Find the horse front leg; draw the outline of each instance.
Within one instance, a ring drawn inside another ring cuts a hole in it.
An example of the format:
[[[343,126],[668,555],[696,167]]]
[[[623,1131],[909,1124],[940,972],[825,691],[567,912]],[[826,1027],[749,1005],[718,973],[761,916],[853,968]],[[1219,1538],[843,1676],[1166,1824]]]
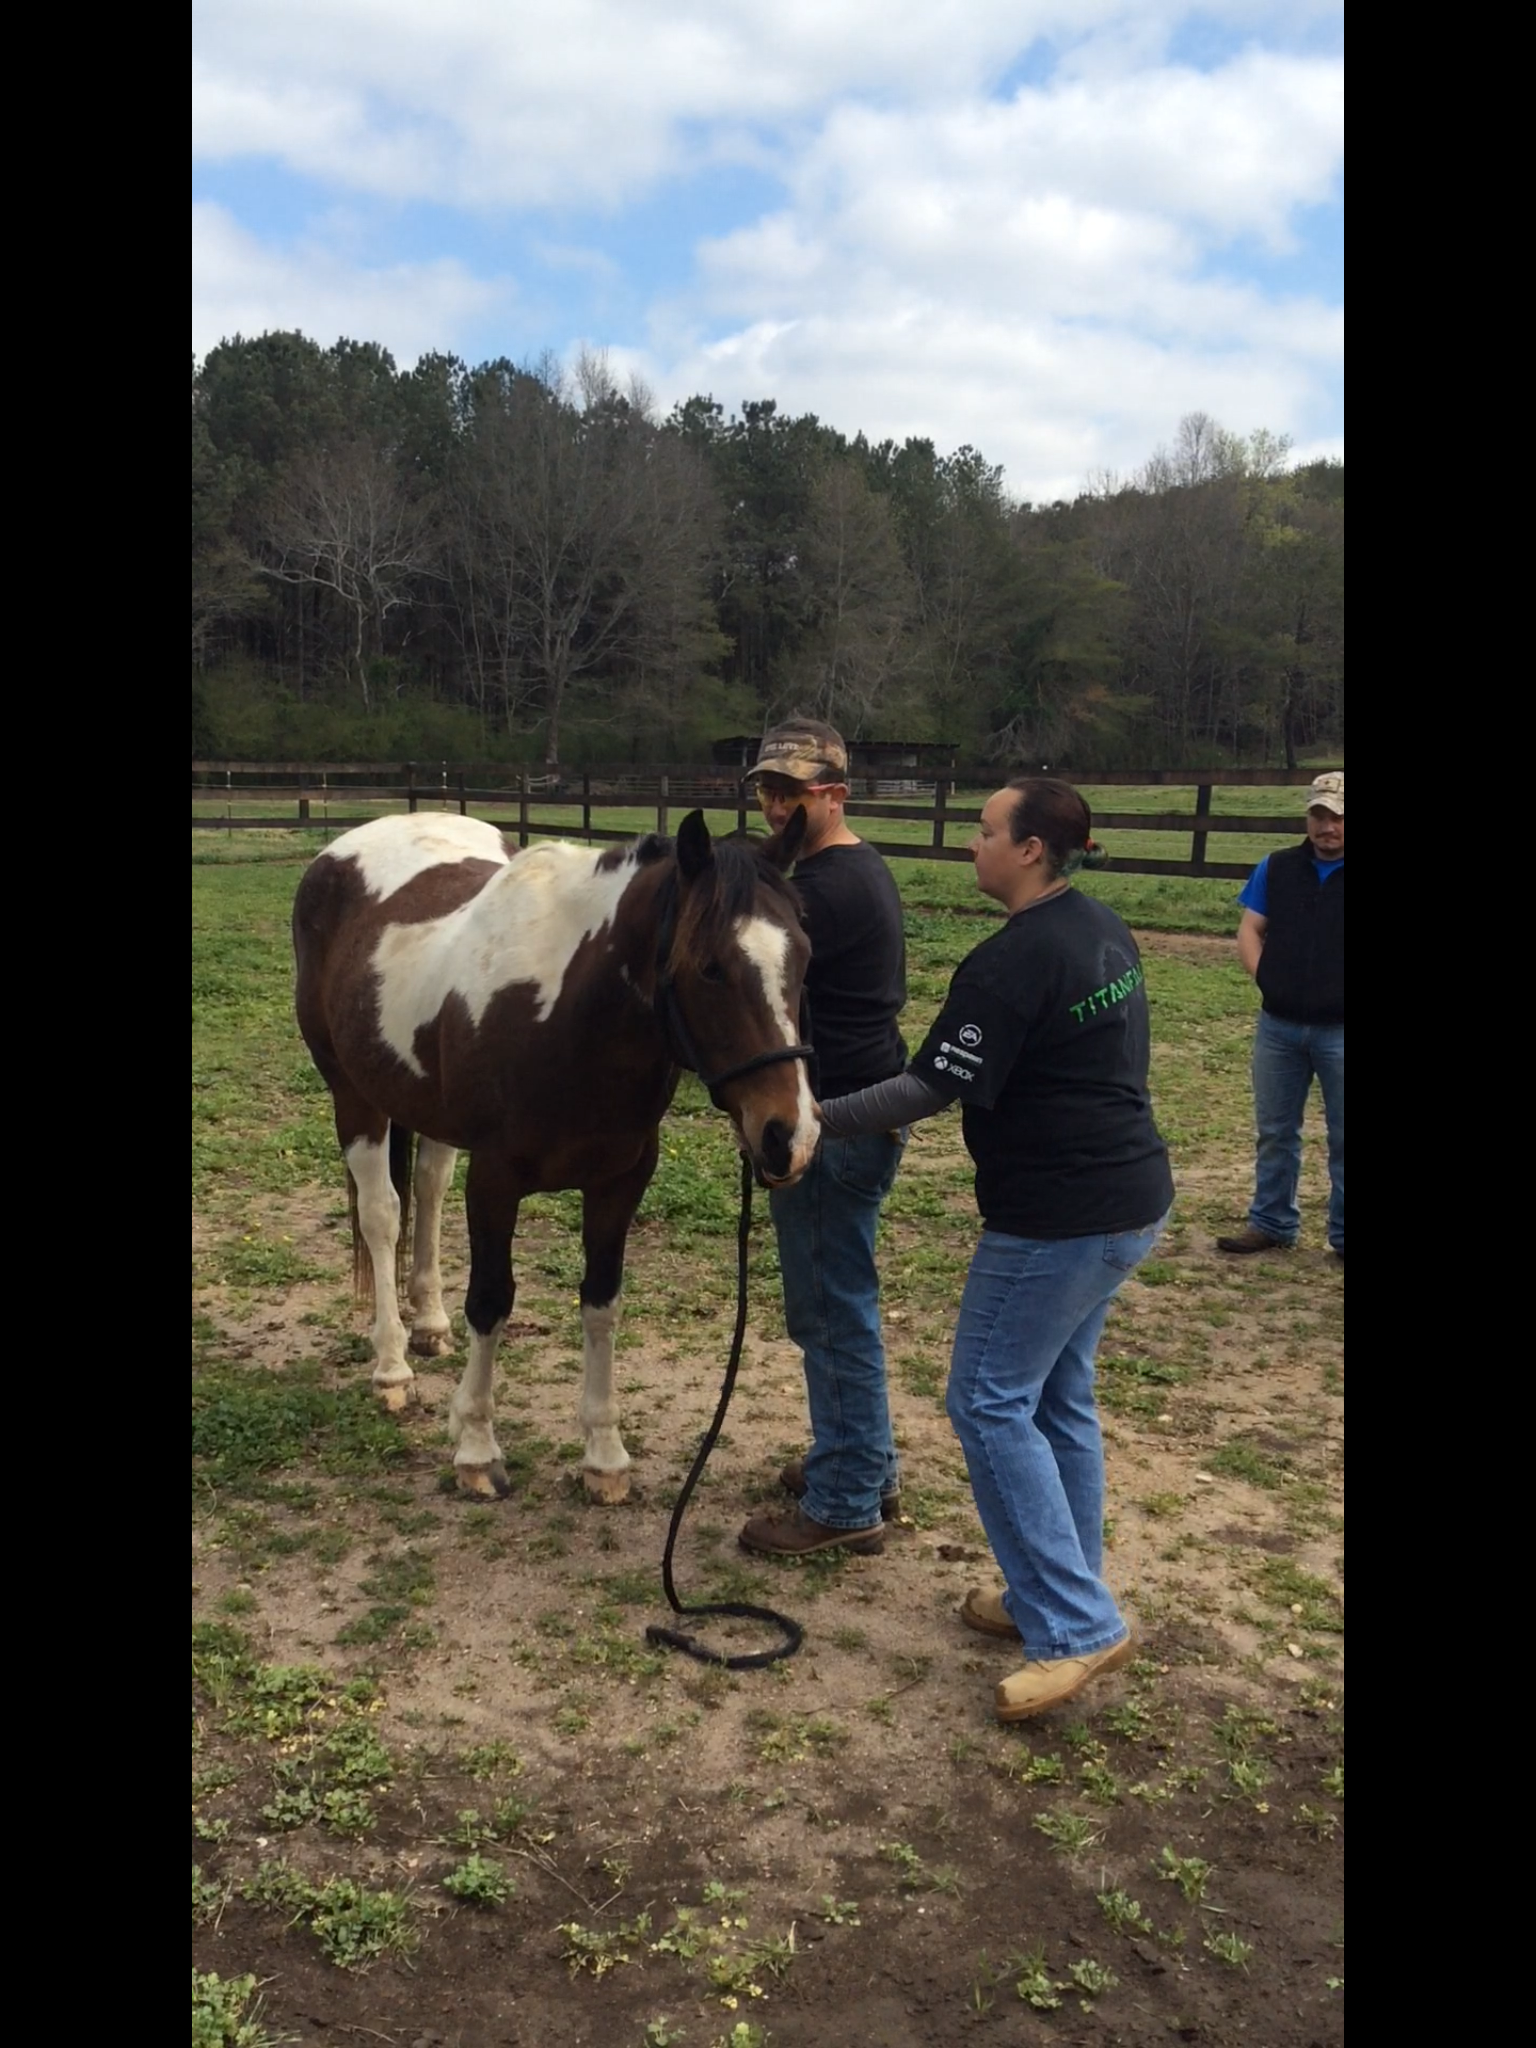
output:
[[[361,1116],[350,1116],[338,1102],[338,1130],[352,1183],[355,1206],[354,1227],[370,1265],[374,1316],[372,1334],[374,1354],[372,1382],[390,1412],[403,1412],[415,1393],[414,1374],[406,1358],[406,1331],[397,1302],[396,1261],[400,1228],[400,1201],[391,1177],[388,1122],[369,1113],[367,1119],[377,1127],[377,1135],[355,1131]],[[354,1278],[360,1295],[366,1296],[361,1258],[355,1260]]]
[[[511,1248],[522,1191],[514,1176],[491,1154],[472,1154],[465,1187],[470,1255],[470,1278],[465,1307],[470,1332],[468,1362],[449,1406],[448,1427],[460,1490],[481,1499],[504,1498],[511,1489],[494,1429],[494,1365],[497,1346],[512,1307],[515,1292]]]
[[[413,1312],[409,1349],[414,1355],[430,1357],[445,1354],[452,1349],[451,1325],[443,1300],[441,1276],[441,1224],[445,1196],[450,1185],[457,1156],[455,1148],[423,1137],[419,1139],[413,1189],[415,1207],[411,1268],[407,1293]]]
[[[580,1418],[584,1437],[583,1482],[590,1498],[612,1504],[628,1498],[630,1458],[620,1433],[614,1382],[614,1347],[627,1234],[636,1209],[654,1171],[659,1147],[654,1138],[634,1169],[625,1175],[583,1191],[584,1274],[580,1289],[584,1376]]]

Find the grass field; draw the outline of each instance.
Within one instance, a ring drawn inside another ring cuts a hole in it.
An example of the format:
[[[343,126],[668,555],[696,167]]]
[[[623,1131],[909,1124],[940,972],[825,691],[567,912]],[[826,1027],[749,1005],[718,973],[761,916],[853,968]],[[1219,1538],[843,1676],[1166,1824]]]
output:
[[[664,1613],[656,1569],[672,1501],[715,1400],[733,1303],[736,1160],[727,1125],[685,1076],[632,1239],[618,1375],[636,1489],[622,1509],[591,1508],[579,1483],[576,1197],[526,1203],[517,1243],[518,1299],[498,1369],[498,1423],[514,1493],[493,1508],[455,1498],[442,1415],[463,1350],[424,1374],[421,1409],[385,1417],[368,1388],[368,1346],[350,1296],[344,1184],[325,1095],[293,1026],[288,912],[311,838],[193,835],[193,2007],[198,2048],[337,2038],[524,2048],[810,2048],[888,2038],[909,2048],[1091,2037],[1146,2048],[1170,2038],[1332,2048],[1342,2035],[1342,1271],[1324,1254],[1319,1130],[1309,1124],[1303,1248],[1286,1258],[1222,1261],[1210,1238],[1242,1215],[1252,1162],[1247,1061],[1255,994],[1234,960],[1231,885],[1098,874],[1088,883],[1144,933],[1158,1110],[1180,1189],[1168,1238],[1116,1301],[1099,1362],[1110,1476],[1108,1570],[1134,1618],[1141,1653],[1083,1709],[1010,1731],[989,1720],[991,1684],[1017,1656],[955,1625],[955,1603],[989,1563],[943,1403],[949,1331],[976,1228],[968,1165],[952,1117],[918,1126],[881,1226],[884,1306],[907,1522],[880,1559],[822,1557],[784,1568],[742,1556],[733,1534],[804,1436],[798,1361],[785,1341],[772,1233],[757,1221],[742,1384],[678,1549],[684,1598],[768,1600],[807,1623],[807,1650],[769,1671],[730,1675],[654,1651],[642,1627]],[[912,1042],[992,912],[961,864],[893,862],[907,915]],[[450,1306],[463,1297],[463,1213],[452,1202],[445,1237]]]

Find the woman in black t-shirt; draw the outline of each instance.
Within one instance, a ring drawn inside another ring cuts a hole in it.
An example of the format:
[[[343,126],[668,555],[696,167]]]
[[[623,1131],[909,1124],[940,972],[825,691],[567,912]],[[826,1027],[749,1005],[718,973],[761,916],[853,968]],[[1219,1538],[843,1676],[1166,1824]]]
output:
[[[838,1136],[905,1125],[959,1101],[983,1229],[966,1281],[953,1346],[946,1407],[964,1450],[979,1514],[1006,1583],[1002,1591],[972,1590],[961,1618],[985,1634],[1023,1640],[1029,1662],[997,1687],[997,1718],[1018,1721],[1057,1705],[1131,1657],[1130,1633],[1102,1576],[1104,1459],[1093,1385],[1096,1350],[1113,1295],[1158,1240],[1173,1197],[1167,1154],[1152,1117],[1148,1093],[1149,1019],[1140,957],[1130,931],[1112,911],[1071,888],[1070,875],[1092,852],[1090,811],[1079,794],[1062,781],[1027,777],[988,799],[972,849],[978,886],[1010,912],[1008,922],[960,963],[939,1018],[902,1076],[820,1105],[825,1129]]]

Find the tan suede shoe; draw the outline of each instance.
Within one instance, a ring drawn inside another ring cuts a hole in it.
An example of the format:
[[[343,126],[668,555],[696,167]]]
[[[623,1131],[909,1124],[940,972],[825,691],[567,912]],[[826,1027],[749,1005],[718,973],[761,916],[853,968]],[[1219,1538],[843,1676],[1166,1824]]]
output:
[[[1126,1664],[1133,1655],[1133,1642],[1128,1638],[1087,1656],[1029,1662],[997,1685],[995,1716],[1002,1723],[1027,1719],[1070,1700],[1093,1679]]]
[[[1020,1640],[1020,1632],[1006,1610],[1001,1590],[973,1588],[968,1593],[960,1609],[960,1617],[966,1625],[986,1635],[1015,1640]]]

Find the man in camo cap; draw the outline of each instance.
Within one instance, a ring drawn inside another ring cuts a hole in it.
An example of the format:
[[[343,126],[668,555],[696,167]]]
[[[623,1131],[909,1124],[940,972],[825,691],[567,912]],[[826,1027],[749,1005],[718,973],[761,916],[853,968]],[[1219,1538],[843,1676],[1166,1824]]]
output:
[[[792,1556],[842,1546],[867,1555],[882,1550],[884,1525],[899,1514],[899,1470],[889,1410],[875,1252],[877,1219],[901,1158],[905,1133],[881,1132],[841,1140],[824,1136],[809,1170],[794,1186],[774,1189],[769,1196],[780,1256],[787,1331],[803,1353],[812,1439],[809,1451],[778,1475],[798,1503],[791,1511],[755,1514],[740,1532],[742,1546],[765,1555]],[[805,837],[793,872],[812,952],[805,984],[816,1056],[813,1084],[819,1096],[846,1093],[902,1072],[907,1052],[896,1023],[906,995],[903,910],[893,877],[883,858],[848,827],[843,809],[849,793],[847,748],[835,729],[819,720],[796,718],[765,733],[752,774],[767,825],[779,833],[796,807],[806,814]]]

